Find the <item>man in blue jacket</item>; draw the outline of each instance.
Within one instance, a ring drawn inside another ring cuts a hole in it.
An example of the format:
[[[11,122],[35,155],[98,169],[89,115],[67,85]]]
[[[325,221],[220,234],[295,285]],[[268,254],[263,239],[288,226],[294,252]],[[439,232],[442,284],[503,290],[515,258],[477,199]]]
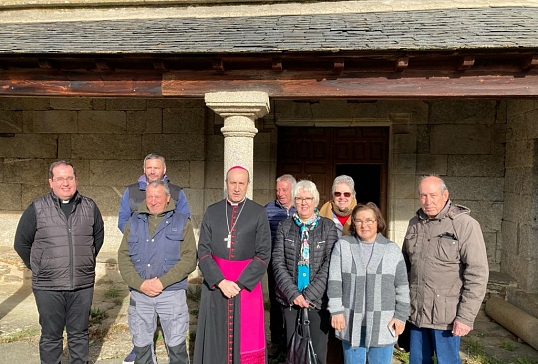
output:
[[[120,201],[120,207],[118,215],[118,226],[121,232],[124,233],[124,227],[129,218],[138,211],[139,207],[145,198],[146,186],[153,181],[167,181],[171,197],[175,202],[175,210],[185,214],[190,218],[190,211],[186,196],[183,190],[180,186],[170,183],[166,175],[166,162],[164,156],[152,153],[145,157],[143,164],[144,173],[139,178],[137,182],[132,184],[127,187]],[[124,359],[123,364],[130,364],[134,363],[136,357],[133,349]]]
[[[277,227],[281,221],[286,219],[291,216],[296,211],[292,200],[292,191],[296,183],[296,179],[291,174],[285,174],[277,178],[276,183],[276,199],[264,205],[268,216],[271,232],[271,237],[272,245],[274,245]],[[269,264],[268,271],[268,284],[270,303],[270,321],[271,343],[268,352],[269,356],[276,357],[282,352],[286,353],[287,344],[284,338],[285,337],[284,326],[280,305],[276,300],[275,293],[275,280],[273,274],[272,264]]]
[[[159,316],[167,347],[170,364],[189,364],[189,359],[186,344],[186,339],[189,323],[189,314],[186,299],[187,277],[196,267],[196,245],[192,223],[187,215],[176,211],[174,202],[171,198],[167,182],[155,181],[147,185],[145,203],[141,204],[138,212],[131,217],[126,225],[123,239],[118,252],[118,263],[120,272],[131,292],[130,303],[128,311],[129,328],[133,335],[134,349],[137,364],[156,364],[153,339]]]
[[[129,185],[126,189],[120,201],[120,207],[118,215],[118,226],[120,231],[124,232],[124,225],[129,219],[138,209],[141,203],[145,198],[146,185],[154,181],[167,181],[171,193],[171,197],[176,203],[176,211],[184,213],[190,218],[190,211],[186,196],[183,190],[180,186],[170,183],[166,174],[166,162],[164,157],[153,153],[146,156],[143,163],[144,174],[141,175],[136,183]]]

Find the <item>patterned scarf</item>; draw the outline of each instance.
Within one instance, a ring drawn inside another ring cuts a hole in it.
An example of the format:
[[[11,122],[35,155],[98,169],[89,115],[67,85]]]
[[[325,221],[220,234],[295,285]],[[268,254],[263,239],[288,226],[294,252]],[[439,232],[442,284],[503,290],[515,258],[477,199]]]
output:
[[[320,220],[319,211],[316,207],[314,213],[308,221],[303,223],[300,218],[296,211],[293,215],[293,219],[296,224],[300,227],[301,237],[301,246],[300,259],[298,263],[298,288],[301,292],[309,283],[310,273],[309,258],[310,252],[308,239],[310,231],[314,230]]]

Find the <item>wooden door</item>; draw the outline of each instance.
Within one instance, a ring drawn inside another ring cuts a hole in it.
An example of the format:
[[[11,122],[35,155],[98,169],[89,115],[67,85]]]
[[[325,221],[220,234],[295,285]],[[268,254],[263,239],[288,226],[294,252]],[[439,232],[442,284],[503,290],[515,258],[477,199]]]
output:
[[[320,193],[320,206],[331,198],[332,183],[335,177],[342,174],[347,174],[354,179],[358,202],[376,202],[386,216],[387,201],[388,157],[389,127],[316,128],[294,127],[278,127],[277,176],[287,173],[294,175],[297,180],[308,179],[315,183]]]

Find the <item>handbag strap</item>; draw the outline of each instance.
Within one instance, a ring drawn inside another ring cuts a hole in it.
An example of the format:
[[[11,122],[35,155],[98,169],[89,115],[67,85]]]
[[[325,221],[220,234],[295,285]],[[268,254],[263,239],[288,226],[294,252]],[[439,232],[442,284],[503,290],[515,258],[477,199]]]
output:
[[[308,308],[301,308],[301,311],[299,315],[298,322],[298,327],[301,331],[301,335],[306,338],[310,338],[310,321],[308,315]]]

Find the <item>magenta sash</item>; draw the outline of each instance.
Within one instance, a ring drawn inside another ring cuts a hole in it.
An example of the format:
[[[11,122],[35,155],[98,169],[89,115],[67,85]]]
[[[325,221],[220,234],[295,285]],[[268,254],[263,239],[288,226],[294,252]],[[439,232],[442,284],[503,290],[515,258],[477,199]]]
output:
[[[261,283],[259,282],[251,292],[245,289],[241,290],[238,298],[240,299],[240,364],[265,364],[265,342],[263,297]],[[233,261],[220,258],[213,255],[213,258],[221,270],[226,279],[232,281],[237,281],[244,268],[253,260]],[[239,322],[234,319],[235,323]]]

